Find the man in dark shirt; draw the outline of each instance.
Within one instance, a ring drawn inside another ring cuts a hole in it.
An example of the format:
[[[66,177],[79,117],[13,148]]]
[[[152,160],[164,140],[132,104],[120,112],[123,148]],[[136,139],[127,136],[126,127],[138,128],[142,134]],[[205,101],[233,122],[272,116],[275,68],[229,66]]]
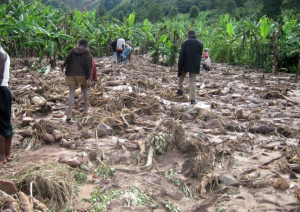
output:
[[[117,40],[119,39],[115,39],[111,44],[111,46],[113,50],[114,63],[117,63],[118,59],[117,58]]]
[[[72,115],[72,110],[74,102],[75,92],[76,86],[80,86],[84,97],[84,114],[86,115],[88,111],[88,104],[89,106],[88,97],[88,81],[90,77],[92,65],[92,59],[90,51],[88,49],[88,42],[85,38],[79,41],[79,46],[72,49],[69,53],[67,57],[63,66],[64,68],[66,65],[66,73],[65,71],[66,79],[66,85],[69,86],[68,112],[66,121],[71,121]]]
[[[200,68],[201,58],[203,50],[203,44],[197,39],[195,35],[195,31],[191,30],[188,33],[188,37],[182,44],[179,56],[178,67],[178,78],[179,76],[177,95],[182,97],[183,93],[183,82],[186,75],[189,71],[189,97],[191,101],[191,104],[196,104],[195,97],[196,77],[200,72]]]

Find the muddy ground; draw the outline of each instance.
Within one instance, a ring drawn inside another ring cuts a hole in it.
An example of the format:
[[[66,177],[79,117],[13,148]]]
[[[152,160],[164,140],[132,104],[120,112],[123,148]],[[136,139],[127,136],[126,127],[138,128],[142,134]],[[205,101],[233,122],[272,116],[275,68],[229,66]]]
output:
[[[230,66],[225,64],[213,64],[212,71],[206,72],[202,70],[197,80],[196,105],[191,105],[188,99],[188,80],[185,80],[184,97],[176,97],[177,73],[175,68],[151,64],[149,57],[134,55],[129,65],[111,63],[113,58],[97,58],[98,81],[93,83],[90,92],[90,108],[88,116],[82,116],[83,102],[74,111],[75,123],[66,122],[68,90],[64,84],[64,74],[57,68],[51,70],[48,74],[38,73],[35,69],[35,59],[12,59],[10,86],[14,96],[13,109],[13,124],[14,128],[13,147],[14,160],[0,167],[1,178],[12,179],[23,192],[30,196],[28,188],[14,177],[31,162],[42,167],[44,163],[53,162],[48,172],[61,164],[68,164],[77,168],[65,168],[66,172],[78,171],[87,174],[88,178],[80,186],[77,182],[75,188],[76,197],[51,211],[180,211],[184,212],[201,211],[300,211],[300,179],[299,121],[300,115],[300,83],[294,83],[294,75],[281,73],[275,76],[245,67]],[[151,143],[151,137],[160,133],[165,133],[167,146],[163,154],[156,150],[152,166],[145,166]],[[82,200],[91,198],[91,193],[96,191],[101,194],[119,193],[112,197],[102,209],[95,209],[96,205],[104,202],[102,197],[95,202]],[[110,171],[103,176],[95,171],[99,165]],[[143,195],[140,202],[135,200],[138,193]],[[47,203],[46,197],[39,195],[40,201]],[[59,133],[61,138],[50,136]]]

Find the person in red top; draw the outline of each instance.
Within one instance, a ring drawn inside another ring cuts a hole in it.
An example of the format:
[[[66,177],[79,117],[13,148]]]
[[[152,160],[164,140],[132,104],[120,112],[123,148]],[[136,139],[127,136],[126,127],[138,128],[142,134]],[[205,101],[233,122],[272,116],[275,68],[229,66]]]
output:
[[[209,50],[210,49],[206,48],[203,56],[204,58],[204,64],[203,62],[202,66],[206,71],[210,71],[211,61],[209,55]]]

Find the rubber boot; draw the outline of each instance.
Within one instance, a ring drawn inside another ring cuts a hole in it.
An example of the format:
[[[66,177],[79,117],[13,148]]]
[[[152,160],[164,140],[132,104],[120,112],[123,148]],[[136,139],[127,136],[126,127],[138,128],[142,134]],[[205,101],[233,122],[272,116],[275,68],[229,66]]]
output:
[[[6,138],[5,141],[5,157],[7,161],[11,161],[12,159],[11,152],[12,138],[10,137],[11,138]]]
[[[7,161],[5,157],[5,138],[2,136],[0,136],[0,164],[2,163],[6,163]]]
[[[183,91],[181,90],[177,90],[176,92],[177,96],[183,96]]]

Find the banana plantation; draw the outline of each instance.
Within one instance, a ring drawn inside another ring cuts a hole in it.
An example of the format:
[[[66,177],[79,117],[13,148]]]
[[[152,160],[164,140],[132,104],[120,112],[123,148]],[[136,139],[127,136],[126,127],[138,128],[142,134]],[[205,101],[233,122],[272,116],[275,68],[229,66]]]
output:
[[[259,19],[251,18],[236,19],[227,14],[220,16],[218,20],[209,20],[207,12],[202,14],[196,19],[190,19],[186,16],[180,15],[175,19],[166,19],[162,22],[152,24],[147,19],[140,23],[135,23],[135,14],[133,13],[128,17],[124,17],[122,21],[112,18],[111,22],[96,18],[96,12],[81,12],[76,9],[72,11],[63,12],[43,5],[38,1],[27,4],[19,0],[14,0],[7,4],[1,4],[0,9],[0,24],[1,42],[3,46],[13,57],[47,57],[54,68],[56,59],[63,59],[74,45],[82,38],[87,38],[90,43],[90,48],[93,56],[98,57],[112,54],[110,44],[113,40],[121,35],[125,38],[131,40],[134,46],[139,46],[141,53],[151,53],[153,63],[162,63],[169,66],[175,65],[180,46],[186,37],[188,29],[194,29],[206,48],[210,48],[212,61],[223,62],[235,65],[247,65],[258,68],[263,68],[268,71],[273,70],[279,71],[296,72],[299,63],[300,35],[299,14],[295,14],[291,11],[286,11],[280,23],[265,17]]]

